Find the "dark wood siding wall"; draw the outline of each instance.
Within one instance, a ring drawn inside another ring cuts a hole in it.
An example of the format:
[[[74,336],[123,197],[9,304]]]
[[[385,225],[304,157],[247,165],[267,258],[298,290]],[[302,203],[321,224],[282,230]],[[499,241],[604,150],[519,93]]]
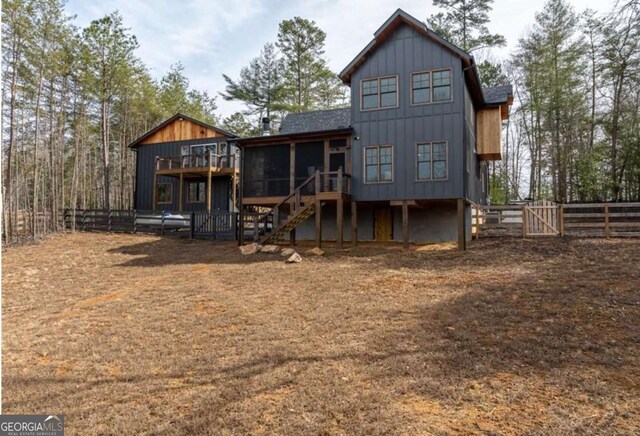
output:
[[[352,143],[352,155],[353,195],[355,200],[362,201],[443,198],[460,198],[464,196],[464,109],[462,65],[461,60],[451,52],[405,25],[401,25],[394,32],[360,67],[353,75],[351,84],[352,98],[352,122],[354,130],[354,139]],[[451,68],[452,98],[450,102],[411,105],[410,96],[411,74],[419,71]],[[360,111],[360,81],[365,79],[393,75],[398,75],[398,108]],[[417,181],[416,154],[416,144],[422,142],[435,142],[446,141],[448,149],[448,179],[440,181]],[[368,146],[393,144],[394,178],[392,183],[368,184],[364,183],[363,149]]]
[[[136,170],[136,203],[135,208],[141,210],[152,210],[153,183],[156,161],[156,156],[179,156],[183,145],[209,144],[216,142],[227,142],[229,155],[235,153],[237,148],[229,144],[232,140],[224,138],[208,138],[182,141],[148,144],[137,147]],[[229,210],[231,177],[213,177],[212,182],[212,209]],[[156,183],[172,183],[172,204],[158,204],[156,209],[178,211],[179,183],[178,178],[159,176]],[[184,203],[183,211],[200,210],[206,210],[206,203],[188,203],[186,193],[188,180],[185,178],[183,199]],[[202,179],[206,184],[206,176]]]

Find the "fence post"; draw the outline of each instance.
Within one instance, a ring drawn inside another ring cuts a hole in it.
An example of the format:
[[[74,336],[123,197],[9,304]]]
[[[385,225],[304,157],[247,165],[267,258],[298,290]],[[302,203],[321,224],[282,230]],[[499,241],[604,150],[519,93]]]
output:
[[[161,217],[161,235],[164,236],[165,218],[164,210]]]
[[[82,230],[85,231],[86,231],[86,209],[83,209],[82,226]]]
[[[190,214],[190,238],[193,239],[195,238],[195,213],[193,210]]]
[[[559,207],[559,228],[560,236],[563,237],[564,237],[564,204],[560,204]]]
[[[110,232],[111,232],[112,226],[112,212],[110,208],[107,213],[107,231]]]
[[[604,208],[605,228],[605,237],[608,238],[610,237],[610,231],[609,212],[609,208],[608,204],[605,204]]]
[[[215,212],[211,212],[210,215],[210,220],[212,227],[212,237],[215,241],[217,238],[217,228],[218,224],[217,220],[218,216],[215,215]]]
[[[522,211],[522,238],[526,238],[527,219],[526,218],[526,205],[523,204],[521,207]]]
[[[134,209],[133,212],[133,233],[135,234],[137,231],[137,209]]]

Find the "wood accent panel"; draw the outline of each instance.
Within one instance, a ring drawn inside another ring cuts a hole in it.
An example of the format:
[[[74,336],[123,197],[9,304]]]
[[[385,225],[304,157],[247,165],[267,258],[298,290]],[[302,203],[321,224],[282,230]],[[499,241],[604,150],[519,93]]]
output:
[[[198,124],[186,119],[181,120],[176,119],[144,140],[139,143],[142,144],[146,144],[178,141],[194,139],[198,139],[220,137],[224,136],[220,132]]]
[[[501,127],[501,112],[499,107],[482,109],[478,111],[476,116],[477,132],[477,152],[481,160],[501,160]]]
[[[390,241],[392,238],[392,208],[379,208],[375,210],[375,241]]]

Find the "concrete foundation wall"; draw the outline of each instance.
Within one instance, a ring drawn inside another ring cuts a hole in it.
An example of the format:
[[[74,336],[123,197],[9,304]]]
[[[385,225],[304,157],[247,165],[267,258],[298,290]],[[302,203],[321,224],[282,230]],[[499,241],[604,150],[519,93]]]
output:
[[[420,243],[457,241],[457,209],[454,201],[450,204],[443,204],[423,209],[409,207],[409,238],[412,243]],[[375,240],[374,225],[375,207],[363,204],[358,204],[358,241],[370,241]],[[337,233],[336,228],[336,204],[328,204],[322,208],[322,241],[335,241]],[[303,241],[315,239],[315,216],[312,216],[296,228],[296,239]],[[393,241],[402,241],[402,208],[398,206],[393,206]],[[351,241],[351,220],[350,205],[345,203],[343,231],[343,241]],[[471,240],[471,211],[468,206],[466,210],[467,240]]]

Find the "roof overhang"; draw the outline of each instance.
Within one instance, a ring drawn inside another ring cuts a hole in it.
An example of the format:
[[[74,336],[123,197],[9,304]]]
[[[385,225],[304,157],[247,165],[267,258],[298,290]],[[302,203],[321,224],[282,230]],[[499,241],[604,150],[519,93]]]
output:
[[[343,128],[331,130],[312,132],[306,132],[290,134],[268,135],[237,139],[237,143],[240,147],[251,146],[269,145],[281,143],[289,143],[294,141],[318,139],[324,139],[328,137],[344,136],[348,136],[353,133],[353,129],[350,127],[346,128]]]
[[[155,133],[168,125],[174,121],[180,119],[184,119],[192,122],[199,125],[216,131],[228,138],[238,138],[238,135],[220,128],[201,121],[190,117],[180,113],[176,113],[175,115],[169,118],[147,132],[138,138],[127,146],[134,149],[140,146],[143,141],[151,136]]]

